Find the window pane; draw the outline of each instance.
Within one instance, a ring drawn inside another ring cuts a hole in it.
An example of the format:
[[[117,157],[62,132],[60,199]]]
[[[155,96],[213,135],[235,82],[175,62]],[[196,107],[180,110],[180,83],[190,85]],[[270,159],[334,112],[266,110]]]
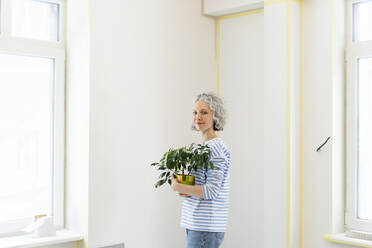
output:
[[[371,26],[372,20],[372,1],[367,1],[365,2],[361,2],[353,4],[354,28],[353,32],[354,34],[354,41],[361,41],[372,40],[372,30]]]
[[[58,41],[59,39],[58,35],[59,25],[59,4],[50,3],[34,0],[12,0],[12,35],[19,37],[51,41]]]
[[[363,219],[368,219],[372,220],[372,154],[371,150],[372,146],[372,58],[358,59],[359,75],[358,74],[359,82],[359,109],[358,138],[359,142],[358,153],[358,213],[358,218]]]
[[[0,181],[0,227],[2,221],[27,218],[39,214],[52,214],[52,197],[53,139],[54,67],[54,59],[0,54]]]

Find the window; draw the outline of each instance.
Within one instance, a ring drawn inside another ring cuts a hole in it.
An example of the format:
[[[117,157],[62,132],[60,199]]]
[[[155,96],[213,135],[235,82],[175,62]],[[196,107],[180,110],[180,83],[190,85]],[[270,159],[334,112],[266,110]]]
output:
[[[23,0],[17,0],[15,1],[11,1],[11,9],[12,13],[11,24],[11,32],[13,36],[18,37],[28,38],[41,40],[54,41],[59,41],[59,4],[54,3],[50,2]]]
[[[62,0],[0,0],[0,131],[0,237],[20,232],[24,227],[33,222],[35,215],[46,214],[54,217],[54,222],[57,227],[63,227],[64,177],[64,87],[64,79],[65,49],[63,29],[63,16],[64,4]]]
[[[372,43],[372,0],[363,1],[349,0],[346,6],[347,15],[346,55],[347,85],[347,131],[347,146],[346,148],[347,154],[346,164],[347,162],[346,223],[346,228],[352,230],[372,232],[372,149]]]

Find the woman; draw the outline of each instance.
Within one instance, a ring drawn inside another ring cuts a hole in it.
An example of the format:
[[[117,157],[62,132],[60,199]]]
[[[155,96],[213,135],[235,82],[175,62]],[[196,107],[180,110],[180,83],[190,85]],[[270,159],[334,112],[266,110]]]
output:
[[[229,176],[230,154],[221,138],[217,138],[216,131],[222,131],[225,123],[225,111],[221,99],[215,95],[203,93],[197,96],[194,102],[193,121],[192,129],[201,132],[204,144],[207,144],[211,149],[210,161],[214,163],[214,170],[199,169],[195,175],[195,185],[189,185],[179,184],[176,179],[172,179],[171,188],[180,194],[180,196],[185,197],[183,202],[181,222],[181,226],[186,228],[187,240],[187,248],[218,248],[223,241],[226,228],[226,224],[228,216],[229,194]]]

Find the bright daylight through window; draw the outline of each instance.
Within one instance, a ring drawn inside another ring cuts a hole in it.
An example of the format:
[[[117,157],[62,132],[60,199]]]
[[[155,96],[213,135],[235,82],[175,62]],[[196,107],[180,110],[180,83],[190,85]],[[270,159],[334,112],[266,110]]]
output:
[[[1,115],[0,128],[1,132],[0,147],[0,196],[2,200],[0,216],[1,220],[11,220],[31,217],[37,213],[44,213],[51,214],[51,166],[53,151],[53,97],[54,71],[54,63],[53,59],[0,54],[0,77],[1,85],[0,95]]]
[[[55,41],[59,40],[59,29],[58,25],[59,17],[59,6],[58,4],[40,1],[20,0],[11,1],[12,19],[11,21],[12,25],[12,35],[17,37],[30,38],[40,40]]]
[[[358,61],[358,78],[359,88],[358,92],[359,94],[358,111],[359,115],[358,128],[358,169],[358,183],[357,190],[358,194],[357,199],[357,216],[359,219],[372,220],[372,179],[371,181],[372,173],[372,156],[371,152],[372,144],[372,58],[360,58]]]
[[[54,217],[54,221],[57,226],[63,226],[63,210],[64,124],[64,66],[65,50],[61,30],[63,0],[1,0],[0,61],[0,225],[0,237],[12,234],[21,233],[22,229],[34,221],[34,216],[44,214]]]
[[[346,225],[347,229],[372,232],[372,154],[371,150],[372,144],[372,41],[372,0],[349,0],[346,5],[347,9],[346,51],[347,87],[347,147],[347,186]]]

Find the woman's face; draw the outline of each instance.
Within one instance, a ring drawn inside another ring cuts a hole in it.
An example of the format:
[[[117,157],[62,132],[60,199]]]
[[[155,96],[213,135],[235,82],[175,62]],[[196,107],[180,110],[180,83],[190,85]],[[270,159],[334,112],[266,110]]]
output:
[[[213,129],[213,114],[209,106],[206,102],[202,101],[198,101],[194,104],[193,113],[193,121],[196,128],[197,129],[204,133],[210,129],[214,130]]]

